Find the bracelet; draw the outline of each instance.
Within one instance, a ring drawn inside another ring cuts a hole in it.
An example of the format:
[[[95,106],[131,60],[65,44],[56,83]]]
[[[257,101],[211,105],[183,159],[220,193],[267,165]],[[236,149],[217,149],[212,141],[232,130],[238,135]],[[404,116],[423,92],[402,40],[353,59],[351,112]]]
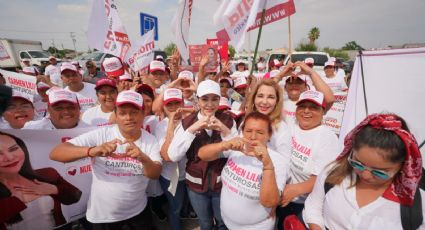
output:
[[[86,152],[86,155],[89,157],[94,157],[89,154],[89,152],[90,150],[94,148],[94,146],[90,147],[89,147]]]

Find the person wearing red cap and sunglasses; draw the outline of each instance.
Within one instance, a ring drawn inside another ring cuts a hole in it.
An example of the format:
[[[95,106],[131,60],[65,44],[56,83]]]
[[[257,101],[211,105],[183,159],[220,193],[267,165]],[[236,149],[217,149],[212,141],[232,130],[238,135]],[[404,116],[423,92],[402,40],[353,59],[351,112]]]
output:
[[[118,93],[117,85],[115,81],[107,78],[102,78],[96,82],[96,87],[95,87],[97,98],[99,105],[90,108],[85,111],[81,116],[81,120],[86,123],[93,126],[102,126],[111,124],[111,116],[115,108],[115,103]]]
[[[159,147],[156,138],[141,128],[144,116],[143,97],[135,91],[122,91],[117,96],[115,113],[116,119],[116,125],[103,127],[86,133],[60,144],[53,149],[50,155],[50,159],[61,162],[70,162],[85,158],[90,157],[93,177],[90,196],[87,207],[86,218],[93,225],[93,229],[109,230],[114,229],[151,229],[152,222],[147,208],[147,199],[146,190],[149,180],[158,178],[162,168],[162,160],[159,153]]]
[[[343,151],[335,161],[320,174],[312,192],[306,201],[303,219],[310,229],[352,229],[356,230],[365,229],[424,229],[425,202],[423,198],[425,194],[422,189],[423,183],[422,176],[422,157],[416,140],[409,130],[405,121],[400,117],[394,114],[373,114],[368,116],[349,133],[345,138]]]
[[[329,163],[335,160],[340,150],[337,137],[335,133],[322,124],[322,120],[325,112],[326,104],[324,96],[321,92],[309,90],[302,93],[297,104],[296,113],[297,125],[290,127],[291,134],[290,167],[290,179],[282,194],[281,203],[281,207],[277,207],[278,225],[278,229],[282,229],[283,220],[290,215],[298,215],[303,211],[305,199],[312,190],[317,176]]]

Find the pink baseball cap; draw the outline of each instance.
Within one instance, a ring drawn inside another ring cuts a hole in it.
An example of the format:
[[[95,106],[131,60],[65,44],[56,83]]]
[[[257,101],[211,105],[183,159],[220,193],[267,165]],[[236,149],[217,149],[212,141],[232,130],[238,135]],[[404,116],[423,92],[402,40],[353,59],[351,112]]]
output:
[[[135,106],[140,109],[143,109],[143,97],[138,93],[134,91],[128,90],[127,90],[119,93],[116,100],[116,106],[120,106],[124,104],[131,104]]]
[[[275,67],[279,67],[283,65],[282,64],[278,59],[274,59],[273,62]]]
[[[107,78],[103,78],[99,79],[96,83],[95,90],[99,90],[102,86],[109,86],[114,88],[117,89],[116,82],[114,80]]]
[[[62,74],[65,70],[70,70],[74,72],[78,73],[78,71],[76,67],[70,63],[62,63],[62,64],[60,68]]]
[[[307,82],[305,81],[307,81],[305,76],[303,75],[291,75],[293,76],[286,77],[285,83],[286,81],[286,83],[291,82],[298,79],[305,83]]]
[[[151,73],[155,71],[160,71],[165,73],[166,72],[166,68],[165,64],[161,61],[157,61],[155,60],[151,62],[149,66],[149,72]]]
[[[309,90],[304,92],[300,95],[299,101],[296,104],[297,106],[303,102],[308,101],[309,101],[323,108],[324,110],[326,107],[326,102],[325,102],[323,93],[319,92],[320,91]]]
[[[22,99],[32,104],[33,104],[33,102],[31,98],[27,95],[23,94],[20,92],[16,90],[13,90],[12,93],[12,98],[17,98]]]
[[[51,87],[47,84],[43,82],[39,81],[41,82],[37,83],[37,89],[41,90],[44,89],[50,89]]]
[[[246,88],[248,87],[246,78],[242,76],[239,76],[235,78],[234,81],[234,87],[235,89]]]
[[[325,68],[329,66],[334,67],[335,65],[334,61],[329,61],[325,62],[324,66]]]
[[[52,56],[49,56],[48,60],[55,59],[56,61],[56,57]]]
[[[163,104],[165,105],[169,103],[170,102],[174,101],[178,101],[182,102],[183,100],[183,96],[181,90],[174,88],[169,88],[165,90],[163,96]]]
[[[219,80],[219,82],[226,81],[229,83],[230,87],[233,87],[233,79],[229,77],[221,77]]]
[[[181,71],[178,75],[178,78],[180,78],[194,81],[194,76],[192,72],[187,70],[183,70],[185,71]]]
[[[108,77],[118,77],[124,74],[124,68],[122,63],[120,59],[116,57],[112,57],[108,58],[105,58],[102,64],[102,66],[105,72]]]
[[[307,57],[304,61],[305,64],[314,64],[314,59],[310,57],[308,59]]]
[[[266,74],[262,77],[266,79],[269,78],[273,78],[277,76],[280,72],[279,70],[273,70],[271,71],[266,73]]]
[[[50,89],[48,92],[48,103],[49,105],[53,105],[60,102],[69,102],[74,104],[79,105],[78,100],[76,94],[69,91],[64,90],[62,89],[56,88],[54,89]]]
[[[225,97],[221,97],[220,100],[218,109],[220,110],[231,109],[231,104],[229,100]]]
[[[132,79],[131,75],[126,72],[127,73],[122,74],[124,75],[119,76],[119,81],[131,81]]]

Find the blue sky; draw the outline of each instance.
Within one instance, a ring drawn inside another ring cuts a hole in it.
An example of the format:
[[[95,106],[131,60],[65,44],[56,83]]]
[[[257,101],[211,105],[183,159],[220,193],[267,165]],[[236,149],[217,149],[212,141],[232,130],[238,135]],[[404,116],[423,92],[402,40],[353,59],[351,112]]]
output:
[[[410,0],[406,1],[392,0],[357,1],[345,0],[328,0],[324,1],[310,0],[295,0],[297,13],[291,18],[292,24],[292,38],[294,46],[301,41],[306,39],[309,29],[315,26],[320,27],[321,35],[318,41],[320,47],[328,47],[339,48],[349,41],[354,40],[366,48],[384,47],[390,45],[417,42],[425,43],[425,0]],[[51,45],[53,39],[57,47],[73,48],[69,32],[75,32],[77,40],[77,50],[82,51],[88,50],[87,41],[85,36],[92,0],[16,0],[12,1],[0,0],[0,37],[16,38],[42,41],[45,48]],[[156,45],[161,48],[171,42],[172,36],[170,27],[171,21],[177,6],[177,0],[115,0],[122,20],[132,41],[137,40],[140,36],[139,12],[143,12],[154,15],[159,16],[159,34],[160,40]],[[206,38],[213,38],[218,28],[212,23],[212,17],[220,2],[216,0],[194,0],[194,5],[190,35],[191,44],[203,44]],[[260,49],[285,47],[288,41],[287,28],[287,20],[285,19],[264,27]],[[251,33],[251,48],[253,49],[257,31]],[[244,46],[248,49],[248,39]]]

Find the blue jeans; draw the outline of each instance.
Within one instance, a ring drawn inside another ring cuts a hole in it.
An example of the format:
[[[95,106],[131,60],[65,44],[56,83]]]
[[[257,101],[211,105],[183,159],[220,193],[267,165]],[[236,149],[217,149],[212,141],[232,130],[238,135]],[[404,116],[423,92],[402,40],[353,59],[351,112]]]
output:
[[[170,229],[175,230],[180,230],[182,229],[180,221],[180,211],[182,207],[183,200],[185,191],[185,181],[179,181],[177,187],[176,192],[174,197],[168,190],[169,184],[170,186],[170,181],[165,178],[161,176],[160,175],[159,182],[161,187],[167,199],[169,207],[168,211],[168,215],[170,227]]]
[[[225,230],[227,229],[222,219],[220,209],[220,193],[217,193],[210,191],[203,193],[199,193],[195,192],[188,188],[188,195],[193,208],[196,213],[198,217],[201,230],[211,230],[216,229],[221,230]],[[216,222],[214,229],[214,218]]]

